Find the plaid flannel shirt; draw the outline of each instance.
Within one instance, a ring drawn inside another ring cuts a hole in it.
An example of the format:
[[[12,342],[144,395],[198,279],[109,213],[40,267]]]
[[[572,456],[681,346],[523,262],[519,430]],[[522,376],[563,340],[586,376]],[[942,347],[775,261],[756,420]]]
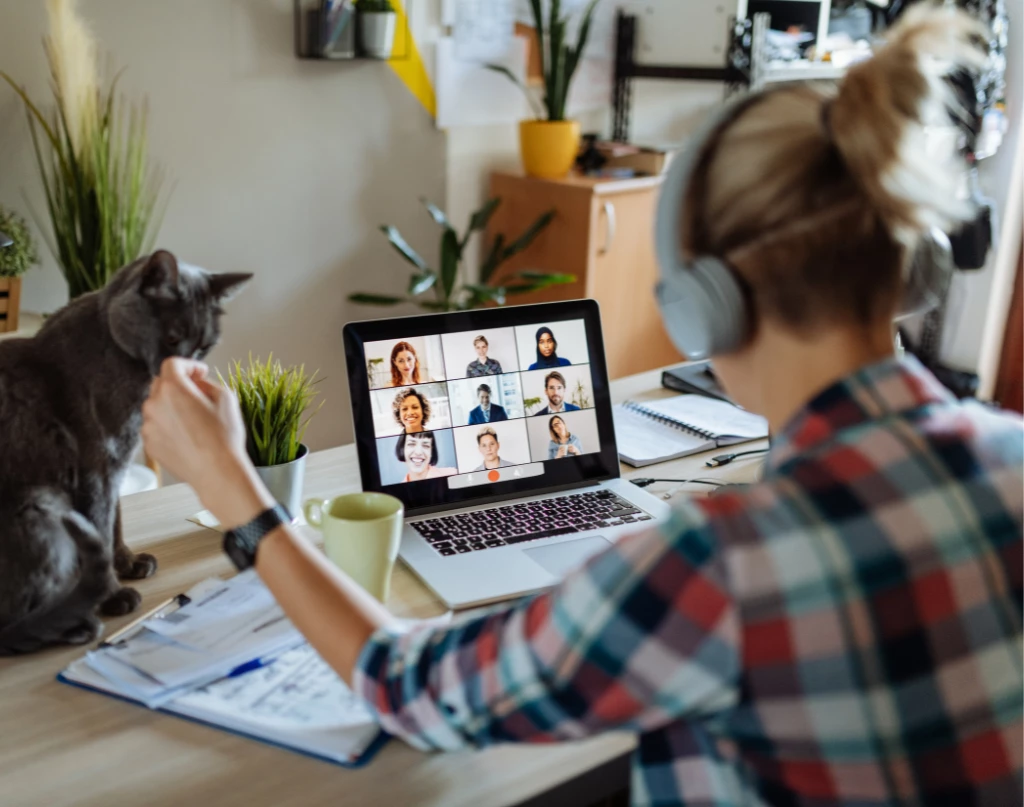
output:
[[[1022,743],[1022,474],[1024,431],[1018,418],[954,400],[918,362],[891,360],[864,369],[818,395],[774,442],[763,482],[685,504],[661,527],[620,540],[548,593],[439,628],[375,634],[362,650],[354,686],[377,711],[385,729],[422,749],[455,749],[494,743],[570,740],[617,728],[639,732],[631,795],[635,804],[742,805],[1021,804]]]

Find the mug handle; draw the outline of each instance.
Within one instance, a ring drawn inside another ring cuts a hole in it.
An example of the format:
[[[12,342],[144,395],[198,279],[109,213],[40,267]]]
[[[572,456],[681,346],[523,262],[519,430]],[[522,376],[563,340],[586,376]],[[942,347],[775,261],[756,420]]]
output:
[[[309,499],[304,502],[303,506],[303,510],[307,524],[317,529],[322,529],[323,517],[323,512],[327,502],[322,499]]]

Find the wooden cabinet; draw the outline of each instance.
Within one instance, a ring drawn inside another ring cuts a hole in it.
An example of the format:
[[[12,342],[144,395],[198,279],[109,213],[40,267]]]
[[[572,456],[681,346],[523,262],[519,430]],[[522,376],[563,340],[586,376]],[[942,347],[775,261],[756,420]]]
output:
[[[541,214],[552,209],[557,213],[552,223],[528,249],[502,266],[492,282],[497,284],[512,273],[523,270],[570,273],[577,277],[577,283],[511,299],[514,304],[585,298],[595,299],[600,305],[605,347],[610,377],[616,378],[682,361],[663,328],[653,293],[658,272],[653,243],[654,216],[661,177],[616,180],[574,176],[559,180],[547,180],[499,172],[491,176],[490,195],[503,199],[488,227],[488,243],[498,232],[514,239]]]

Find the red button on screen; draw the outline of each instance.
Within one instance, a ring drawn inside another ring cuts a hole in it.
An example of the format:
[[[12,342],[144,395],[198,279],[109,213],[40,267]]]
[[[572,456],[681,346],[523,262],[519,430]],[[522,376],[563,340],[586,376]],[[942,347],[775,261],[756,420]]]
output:
[[[488,473],[488,478],[491,482],[495,482],[499,480],[500,476],[499,471],[493,470]]]

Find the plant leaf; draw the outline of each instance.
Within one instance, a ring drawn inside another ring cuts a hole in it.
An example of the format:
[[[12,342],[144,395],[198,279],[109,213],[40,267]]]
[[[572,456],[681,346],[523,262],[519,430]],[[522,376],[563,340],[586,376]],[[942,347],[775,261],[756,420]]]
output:
[[[468,239],[470,233],[484,230],[501,202],[501,197],[494,197],[489,199],[483,206],[472,214],[469,225],[469,231],[466,237]]]
[[[555,210],[552,209],[543,214],[537,219],[514,241],[504,248],[501,254],[501,261],[506,260],[516,254],[526,249],[544,229],[548,226],[555,216]]]
[[[548,60],[545,53],[546,44],[545,27],[541,0],[530,0],[530,4],[537,36],[537,42],[539,61],[540,73],[547,87],[548,65]],[[547,106],[547,98],[545,97],[544,102],[546,108]]]
[[[526,85],[505,66],[492,63],[483,65],[488,69],[500,73],[508,78],[522,91],[535,115],[538,119],[544,119],[544,108],[538,104],[537,100]]]
[[[420,201],[424,205],[436,223],[448,229],[454,229],[449,221],[445,212],[424,197],[420,197]]]
[[[513,278],[539,283],[546,286],[555,285],[561,285],[573,283],[577,281],[576,275],[565,273],[549,273],[534,271],[523,271],[516,274]]]
[[[598,0],[591,0],[584,12],[579,29],[576,48],[568,51],[565,81],[567,98],[569,89],[580,59],[584,52],[589,36],[589,32],[592,19]]]
[[[355,293],[348,296],[349,301],[357,304],[372,305],[393,305],[406,301],[402,298],[394,296],[369,293]]]
[[[499,233],[495,237],[490,250],[487,256],[481,265],[479,275],[482,283],[488,283],[491,279],[495,271],[502,261],[501,254],[504,247],[505,239],[503,234]]]
[[[413,274],[410,278],[408,289],[408,293],[413,296],[420,295],[433,287],[437,279],[437,275],[431,270],[421,274]]]
[[[448,228],[443,234],[441,244],[441,279],[444,299],[449,300],[453,290],[458,271],[461,254],[461,246],[455,230]]]
[[[566,51],[565,41],[566,23],[565,19],[559,19],[560,5],[559,0],[551,0],[549,27],[549,53],[550,61],[547,79],[547,96],[548,118],[552,121],[559,121],[564,119],[565,93],[565,73]]]
[[[478,306],[487,302],[495,302],[499,305],[504,305],[506,300],[506,290],[502,287],[497,287],[475,284],[466,284],[463,288],[467,290],[471,295],[470,302],[473,307]]]
[[[425,261],[408,244],[400,233],[395,227],[388,225],[381,225],[380,230],[387,236],[388,240],[397,252],[410,263],[415,266],[422,272],[427,272],[429,268]]]

